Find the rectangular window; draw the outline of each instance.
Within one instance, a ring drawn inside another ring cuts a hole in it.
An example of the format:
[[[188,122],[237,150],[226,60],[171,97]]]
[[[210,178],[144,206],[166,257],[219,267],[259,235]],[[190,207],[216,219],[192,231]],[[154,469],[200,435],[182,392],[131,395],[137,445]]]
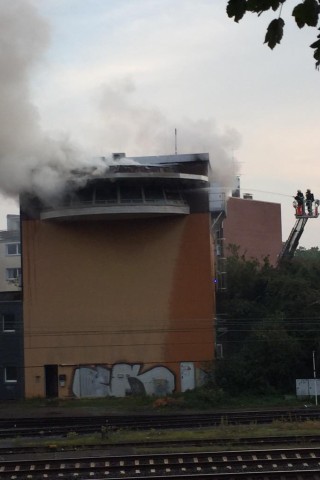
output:
[[[6,253],[8,256],[15,255],[21,255],[21,246],[20,242],[18,243],[14,243],[6,244]]]
[[[6,280],[12,281],[15,280],[19,281],[21,277],[21,268],[7,268],[6,271]]]
[[[2,316],[3,332],[15,332],[16,328],[15,319],[15,315],[13,314],[3,314]]]
[[[125,184],[124,184],[120,186],[120,199],[121,203],[142,203],[143,198],[142,197],[142,190],[140,186]]]
[[[164,202],[164,193],[162,187],[160,187],[155,185],[153,186],[145,186],[144,190],[145,200],[148,202]]]
[[[108,185],[105,185],[101,184],[96,187],[95,192],[95,202],[98,203],[117,203],[118,199],[118,192],[117,185],[112,184]]]
[[[165,195],[168,202],[171,203],[181,203],[182,201],[181,195],[180,195],[179,191],[166,189],[165,191]]]
[[[92,187],[85,187],[83,188],[78,190],[77,192],[76,203],[85,204],[92,204],[93,200],[93,191]]]
[[[18,374],[17,369],[17,367],[13,366],[8,366],[4,368],[4,379],[5,383],[17,383]]]

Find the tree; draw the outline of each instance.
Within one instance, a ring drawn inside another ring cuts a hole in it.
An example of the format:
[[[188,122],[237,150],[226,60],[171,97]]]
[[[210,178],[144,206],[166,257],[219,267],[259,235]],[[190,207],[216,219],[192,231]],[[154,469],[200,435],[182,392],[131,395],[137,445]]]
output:
[[[227,4],[227,13],[229,17],[234,19],[235,22],[239,22],[247,12],[255,13],[259,15],[268,10],[278,11],[278,17],[272,20],[268,26],[264,42],[272,49],[282,41],[283,34],[285,23],[281,15],[283,6],[287,0],[229,0]],[[320,0],[303,0],[302,2],[295,5],[292,11],[292,15],[297,25],[301,29],[306,25],[312,27],[318,27],[320,8]],[[318,34],[315,42],[309,46],[314,50],[313,56],[316,61],[315,65],[318,70],[320,67],[320,34]]]
[[[294,391],[295,378],[309,378],[312,371],[311,351],[320,352],[320,328],[319,305],[320,252],[317,246],[308,250],[300,248],[293,260],[276,268],[271,266],[266,259],[263,264],[251,259],[247,260],[244,255],[239,256],[239,249],[232,247],[233,255],[227,258],[228,290],[218,295],[217,343],[223,343],[224,359],[216,362],[215,378],[218,385],[227,391],[248,392],[254,393]]]
[[[277,393],[283,393],[294,391],[295,380],[297,374],[301,378],[308,378],[308,373],[312,372],[311,365],[306,365],[307,361],[304,357],[305,351],[300,341],[288,332],[280,319],[275,318],[264,322],[260,322],[252,331],[248,338],[244,340],[241,350],[237,353],[217,364],[216,373],[216,383],[228,392],[260,394]]]

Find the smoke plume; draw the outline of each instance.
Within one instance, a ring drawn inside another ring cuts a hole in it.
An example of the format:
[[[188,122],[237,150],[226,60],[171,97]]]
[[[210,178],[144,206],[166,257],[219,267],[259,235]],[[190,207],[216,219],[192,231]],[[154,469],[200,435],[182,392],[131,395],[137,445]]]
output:
[[[50,40],[50,28],[45,19],[40,16],[31,0],[0,0],[0,100],[1,104],[0,155],[0,192],[13,197],[22,192],[34,193],[44,200],[51,200],[62,192],[72,175],[72,170],[89,169],[90,174],[99,175],[112,161],[99,159],[94,151],[86,152],[78,148],[69,140],[67,135],[62,139],[51,138],[42,130],[41,123],[36,107],[32,104],[30,87],[35,69],[40,67]],[[134,102],[135,87],[131,81],[123,80],[103,88],[99,96],[97,131],[95,137],[103,138],[105,158],[110,159],[108,152],[124,151],[132,156],[157,155],[174,153],[174,129],[178,128],[178,153],[191,153],[210,152],[214,180],[231,187],[236,174],[236,166],[232,153],[239,143],[239,135],[231,129],[219,134],[213,120],[196,121],[187,119],[177,122],[168,120],[158,109],[147,106],[143,108]]]
[[[230,127],[221,132],[212,118],[196,120],[186,118],[175,121],[168,119],[159,109],[146,106],[142,107],[135,99],[136,88],[131,78],[126,78],[115,83],[104,86],[98,96],[97,107],[100,113],[97,123],[96,128],[100,133],[97,137],[97,143],[105,145],[106,151],[126,151],[134,156],[175,154],[175,129],[177,129],[177,153],[209,153],[211,162],[212,174],[212,180],[229,190],[235,187],[235,178],[238,173],[239,165],[234,156],[234,152],[239,146],[241,142],[240,134]]]
[[[12,1],[0,0],[0,101],[1,105],[0,118],[1,125],[0,134],[0,191],[10,196],[15,196],[24,191],[35,193],[42,198],[49,198],[59,194],[64,187],[70,176],[73,168],[88,164],[88,155],[78,149],[66,138],[57,140],[49,137],[42,131],[40,120],[37,110],[31,101],[30,87],[32,80],[32,74],[41,61],[49,43],[49,27],[45,20],[41,18],[32,3],[27,0],[16,0]],[[97,161],[97,167],[105,168],[105,163]]]

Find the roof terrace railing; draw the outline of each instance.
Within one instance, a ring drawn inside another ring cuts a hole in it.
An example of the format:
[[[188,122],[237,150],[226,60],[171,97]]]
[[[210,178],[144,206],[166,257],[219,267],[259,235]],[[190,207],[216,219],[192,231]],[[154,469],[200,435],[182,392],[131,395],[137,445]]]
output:
[[[59,208],[78,208],[104,206],[112,206],[119,205],[123,206],[128,205],[145,205],[184,206],[188,205],[180,192],[176,190],[158,189],[153,192],[150,189],[146,190],[142,187],[133,190],[117,186],[117,187],[111,190],[105,190],[105,195],[104,199],[101,191],[94,188],[85,192],[84,196],[80,190],[79,194],[73,194],[66,197],[57,205],[43,209],[47,211]]]

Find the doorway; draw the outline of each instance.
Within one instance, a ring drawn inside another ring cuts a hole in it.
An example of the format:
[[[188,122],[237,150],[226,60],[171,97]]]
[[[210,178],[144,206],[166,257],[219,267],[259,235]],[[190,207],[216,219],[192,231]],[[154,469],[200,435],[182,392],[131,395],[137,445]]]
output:
[[[180,376],[181,388],[181,392],[184,392],[188,390],[193,390],[195,387],[195,370],[194,363],[192,362],[181,362],[180,365]]]
[[[45,372],[45,388],[46,398],[57,398],[58,396],[58,365],[46,365],[44,366]]]

